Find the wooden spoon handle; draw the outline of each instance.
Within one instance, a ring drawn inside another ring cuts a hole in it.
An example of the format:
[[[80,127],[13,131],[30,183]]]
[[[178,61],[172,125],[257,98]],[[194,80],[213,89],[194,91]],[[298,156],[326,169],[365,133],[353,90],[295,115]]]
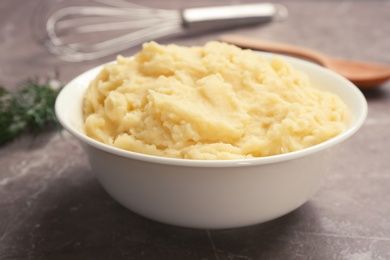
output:
[[[260,50],[278,53],[294,56],[302,58],[309,59],[318,63],[325,66],[326,60],[329,58],[323,54],[313,50],[305,48],[292,45],[262,40],[238,35],[230,34],[226,34],[219,37],[220,40],[243,48],[247,48],[256,50]]]

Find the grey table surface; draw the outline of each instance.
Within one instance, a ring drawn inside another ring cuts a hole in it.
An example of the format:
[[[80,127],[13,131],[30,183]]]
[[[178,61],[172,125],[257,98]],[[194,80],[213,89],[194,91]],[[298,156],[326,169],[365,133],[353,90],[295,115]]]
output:
[[[290,214],[269,222],[239,229],[219,230],[199,230],[176,227],[158,223],[135,214],[119,205],[105,192],[96,179],[78,142],[66,132],[51,132],[35,138],[26,135],[0,148],[0,259],[342,259],[351,260],[390,259],[390,110],[390,81],[373,90],[363,92],[367,99],[369,107],[368,117],[361,130],[343,145],[335,165],[318,192],[304,205]],[[390,64],[390,1],[294,1],[280,0],[290,11],[288,19],[281,22],[224,31],[306,46],[339,57],[380,62]],[[52,75],[58,69],[62,81],[66,82],[85,70],[113,59],[113,56],[90,62],[71,63],[60,60],[44,48],[41,25],[45,10],[65,1],[11,0],[1,0],[0,8],[0,84],[12,89],[21,81],[29,77]],[[163,39],[162,43],[174,43],[182,45],[201,45],[211,40],[215,40],[221,32],[210,32],[202,34]],[[175,0],[155,1],[150,0],[137,2],[160,8],[179,8],[210,5],[209,1],[202,0],[195,2]],[[246,1],[218,0],[211,4],[238,4]],[[125,55],[131,55],[139,50],[139,46],[121,53]]]

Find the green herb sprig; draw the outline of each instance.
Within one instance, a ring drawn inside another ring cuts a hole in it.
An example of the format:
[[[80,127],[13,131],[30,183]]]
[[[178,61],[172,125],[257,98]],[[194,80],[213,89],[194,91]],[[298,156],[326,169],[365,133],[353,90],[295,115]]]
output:
[[[59,125],[54,110],[54,106],[56,98],[61,88],[58,80],[48,79],[42,83],[37,79],[28,79],[20,84],[15,90],[8,90],[0,85],[0,146],[14,139],[24,133],[30,133],[35,135],[55,125]],[[53,88],[53,82],[57,84],[57,86]]]

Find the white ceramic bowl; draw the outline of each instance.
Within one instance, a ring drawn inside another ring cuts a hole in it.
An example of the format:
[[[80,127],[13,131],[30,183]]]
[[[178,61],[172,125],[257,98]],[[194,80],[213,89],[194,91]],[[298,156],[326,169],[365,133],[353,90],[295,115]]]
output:
[[[89,159],[92,168],[96,173],[101,184],[114,199],[132,211],[151,219],[170,224],[188,227],[203,228],[229,228],[245,226],[268,221],[293,211],[306,202],[318,189],[324,177],[330,170],[334,159],[334,147],[351,136],[362,126],[367,114],[367,104],[363,95],[352,83],[340,76],[315,64],[289,57],[280,55],[293,66],[309,75],[314,84],[339,95],[353,113],[353,121],[346,131],[334,138],[318,145],[302,150],[285,154],[263,158],[222,161],[210,161],[175,159],[152,156],[121,150],[96,141],[84,135],[82,116],[82,96],[90,80],[97,74],[101,67],[95,68],[82,74],[66,85],[59,95],[56,102],[56,114],[63,127],[82,142]],[[267,57],[273,54],[261,53]]]

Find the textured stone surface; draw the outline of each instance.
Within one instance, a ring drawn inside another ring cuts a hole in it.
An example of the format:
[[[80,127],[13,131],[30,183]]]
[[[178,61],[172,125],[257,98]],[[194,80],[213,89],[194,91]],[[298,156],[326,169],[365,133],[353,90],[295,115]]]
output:
[[[343,146],[332,172],[314,197],[299,209],[279,219],[263,224],[238,229],[224,230],[195,230],[164,225],[144,218],[125,209],[113,200],[98,183],[78,142],[66,132],[47,134],[36,139],[26,136],[0,148],[0,259],[220,259],[342,259],[351,260],[390,259],[390,134],[390,81],[376,90],[364,92],[369,104],[369,116],[363,128]],[[297,44],[342,57],[390,63],[390,1],[288,1],[282,1],[290,11],[290,17],[284,22],[231,30],[237,33]],[[45,76],[59,70],[62,81],[67,81],[87,69],[113,59],[114,56],[91,62],[73,63],[62,62],[46,51],[42,44],[42,32],[38,26],[45,15],[44,11],[61,1],[15,0],[1,0],[0,5],[0,83],[10,88],[25,78],[38,75]],[[217,39],[218,33],[207,33],[200,35],[172,38],[162,41],[188,45],[194,45]],[[177,8],[207,5],[208,0],[194,3],[176,0],[149,1],[138,2],[162,8]],[[240,1],[219,0],[213,3],[239,3]],[[127,50],[124,55],[130,55],[140,48]]]

